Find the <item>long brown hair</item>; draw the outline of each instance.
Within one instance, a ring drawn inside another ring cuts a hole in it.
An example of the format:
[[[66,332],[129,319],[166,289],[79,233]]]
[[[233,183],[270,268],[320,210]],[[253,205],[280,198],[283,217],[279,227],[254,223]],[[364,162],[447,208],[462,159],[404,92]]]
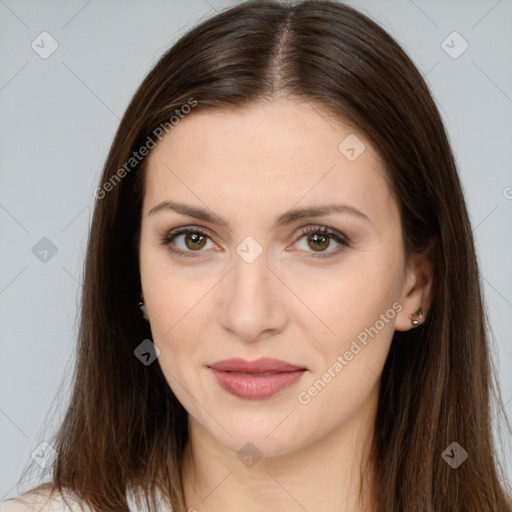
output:
[[[133,352],[151,333],[137,307],[140,290],[138,249],[144,181],[144,159],[132,160],[134,153],[173,128],[172,118],[210,109],[243,109],[280,95],[301,100],[357,129],[375,145],[386,167],[388,183],[401,213],[403,238],[407,255],[424,249],[433,241],[431,256],[435,270],[432,305],[425,323],[407,332],[395,332],[383,373],[371,460],[376,473],[371,498],[377,511],[458,511],[491,512],[511,510],[508,484],[495,452],[491,405],[502,403],[489,351],[490,341],[470,220],[452,151],[437,107],[419,71],[393,38],[373,21],[351,7],[336,2],[310,1],[289,4],[273,1],[248,1],[215,15],[188,32],[160,59],[136,92],[120,124],[105,165],[97,195],[85,263],[76,364],[70,401],[61,426],[50,443],[57,452],[51,482],[36,489],[70,490],[98,511],[127,511],[126,485],[142,487],[156,509],[153,492],[156,488],[168,496],[175,512],[185,512],[181,470],[183,451],[188,439],[187,413],[171,391],[158,364],[142,365]],[[442,457],[444,450],[456,441],[470,456],[455,470]]]

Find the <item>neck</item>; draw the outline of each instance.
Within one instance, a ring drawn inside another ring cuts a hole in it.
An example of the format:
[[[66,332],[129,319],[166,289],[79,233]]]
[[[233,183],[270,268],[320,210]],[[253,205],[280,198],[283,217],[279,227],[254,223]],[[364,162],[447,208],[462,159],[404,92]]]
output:
[[[207,512],[214,511],[232,512],[242,510],[261,512],[278,509],[282,512],[335,512],[360,512],[372,510],[368,498],[372,484],[371,469],[364,476],[364,489],[361,489],[361,472],[369,458],[378,396],[378,385],[366,402],[345,422],[320,439],[283,455],[262,458],[249,468],[241,463],[236,453],[217,442],[202,426],[189,416],[189,440],[184,453],[183,478],[187,509]],[[362,490],[363,498],[359,501],[359,495]]]

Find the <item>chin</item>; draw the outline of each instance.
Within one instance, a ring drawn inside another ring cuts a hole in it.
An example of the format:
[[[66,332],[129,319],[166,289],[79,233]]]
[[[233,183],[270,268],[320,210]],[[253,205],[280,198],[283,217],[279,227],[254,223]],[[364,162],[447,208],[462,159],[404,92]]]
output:
[[[286,434],[282,437],[273,437],[254,429],[251,431],[247,430],[233,433],[233,437],[221,435],[217,432],[212,432],[218,443],[223,445],[226,448],[234,452],[239,459],[243,463],[247,455],[257,458],[268,458],[286,455],[296,450],[300,447],[297,438]],[[294,442],[289,442],[292,438]]]
[[[217,443],[234,452],[242,457],[244,451],[252,452],[259,457],[274,457],[290,453],[308,444],[308,440],[313,443],[313,435],[309,436],[305,426],[304,418],[300,418],[300,409],[295,411],[290,407],[284,407],[282,404],[272,412],[267,412],[262,408],[259,412],[255,411],[243,413],[239,410],[221,413],[214,419],[204,416],[199,420],[202,426]],[[218,419],[222,427],[214,420]],[[289,411],[293,411],[288,417]]]

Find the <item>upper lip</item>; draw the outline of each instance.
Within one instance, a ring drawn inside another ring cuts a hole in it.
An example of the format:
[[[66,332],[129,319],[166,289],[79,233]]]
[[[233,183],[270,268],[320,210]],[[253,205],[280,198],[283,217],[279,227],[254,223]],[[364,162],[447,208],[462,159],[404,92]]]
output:
[[[306,368],[289,363],[281,360],[270,358],[262,358],[250,361],[239,358],[232,358],[228,359],[222,360],[208,366],[211,368],[218,371],[237,372],[247,373],[288,372],[302,370],[306,370]]]

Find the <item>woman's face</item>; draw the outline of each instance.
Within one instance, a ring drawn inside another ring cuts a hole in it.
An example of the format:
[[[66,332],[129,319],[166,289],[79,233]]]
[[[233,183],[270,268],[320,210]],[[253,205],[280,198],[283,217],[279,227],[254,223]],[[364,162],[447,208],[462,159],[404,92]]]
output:
[[[149,154],[143,210],[140,250],[141,284],[154,342],[160,351],[158,361],[173,392],[189,413],[192,425],[228,448],[238,450],[249,441],[265,455],[284,454],[306,446],[330,434],[357,425],[357,417],[370,428],[369,413],[375,410],[380,376],[395,328],[403,331],[411,326],[407,316],[421,305],[414,274],[405,265],[399,213],[385,183],[376,150],[361,136],[308,104],[282,99],[237,113],[230,111],[192,113],[177,125]],[[254,367],[222,366],[215,371],[210,366],[233,357],[250,362],[263,358],[279,359],[282,364]],[[338,210],[302,216],[301,210],[337,207]],[[190,234],[169,233],[179,228],[190,228]],[[201,215],[184,214],[185,207]],[[284,363],[298,367],[293,372]]]

